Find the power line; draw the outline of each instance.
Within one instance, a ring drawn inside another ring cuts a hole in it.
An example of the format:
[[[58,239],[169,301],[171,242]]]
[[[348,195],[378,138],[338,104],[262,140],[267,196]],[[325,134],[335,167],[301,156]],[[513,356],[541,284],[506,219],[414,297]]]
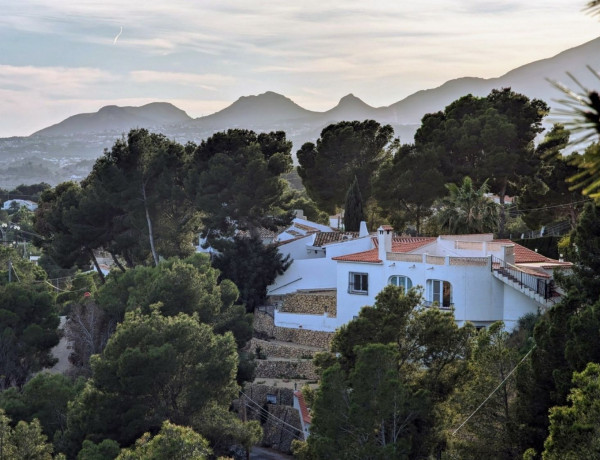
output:
[[[242,391],[240,389],[240,392],[248,401],[253,403],[258,409],[267,415],[275,419],[280,423],[289,427],[298,432],[303,434],[302,430],[288,423],[272,414],[258,403],[252,399]],[[300,436],[291,432],[283,427],[280,427],[290,434],[295,436],[299,439],[304,439],[304,435]]]
[[[509,207],[511,206],[507,207],[507,210],[511,212],[517,212],[521,213],[533,211],[543,210],[556,208],[569,206],[586,202],[591,200],[585,199],[581,200],[557,205],[546,206],[538,208],[523,209],[519,209],[517,205],[513,205],[514,207],[515,208]]]
[[[454,436],[483,406],[493,395],[508,379],[520,365],[532,352],[536,347],[535,343],[534,345],[529,351],[514,368],[510,371],[506,377],[488,396],[467,418],[452,434]]]

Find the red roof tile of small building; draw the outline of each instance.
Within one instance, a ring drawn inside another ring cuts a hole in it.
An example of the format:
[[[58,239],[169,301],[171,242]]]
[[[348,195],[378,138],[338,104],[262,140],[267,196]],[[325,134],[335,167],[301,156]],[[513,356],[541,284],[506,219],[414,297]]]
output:
[[[304,231],[308,232],[315,233],[319,231],[317,228],[306,225],[300,223],[294,222],[293,225],[293,227],[295,227]]]
[[[294,394],[298,399],[300,410],[304,423],[306,423],[310,424],[311,422],[311,417],[310,415],[303,396],[301,391],[295,391]]]
[[[392,239],[392,252],[399,253],[403,253],[410,252],[416,249],[436,241],[436,237],[396,237]]]
[[[357,253],[340,256],[332,258],[332,260],[343,261],[356,262],[375,263],[379,263],[383,262],[379,259],[378,252],[378,248],[373,249]]]

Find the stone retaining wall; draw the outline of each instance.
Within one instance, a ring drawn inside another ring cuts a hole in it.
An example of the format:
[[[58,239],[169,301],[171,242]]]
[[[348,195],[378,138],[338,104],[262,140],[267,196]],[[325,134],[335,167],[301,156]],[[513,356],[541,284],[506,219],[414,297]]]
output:
[[[272,317],[265,313],[259,311],[255,311],[254,318],[254,328],[259,338],[270,339],[286,342],[291,342],[299,344],[312,346],[325,349],[329,349],[330,343],[333,337],[333,333],[320,331],[313,331],[302,329],[296,329],[280,327],[275,326]]]
[[[299,411],[293,407],[293,390],[265,385],[249,384],[243,388],[246,396],[242,396],[235,405],[240,412],[240,416],[249,420],[259,420],[264,432],[261,445],[276,449],[282,452],[290,452],[292,439],[303,439]],[[267,395],[275,396],[277,404],[268,403]]]
[[[243,391],[247,396],[249,398],[262,406],[268,403],[267,395],[270,394],[275,396],[278,404],[293,406],[293,390],[290,388],[277,387],[259,384],[246,384]],[[242,395],[242,400],[245,398]]]
[[[263,426],[263,436],[262,445],[290,454],[292,440],[297,439],[304,439],[300,421],[300,416],[298,410],[292,407],[286,406],[282,406],[268,405],[268,412],[278,418],[268,417],[266,422]]]
[[[245,350],[253,353],[258,357],[260,357],[257,351],[257,347],[260,351],[260,355],[267,357],[275,357],[293,359],[309,359],[313,357],[316,352],[312,350],[295,346],[295,344],[289,343],[284,344],[266,341],[255,338],[252,338]]]
[[[329,317],[336,317],[337,313],[336,294],[335,290],[318,293],[308,293],[300,292],[289,294],[283,298],[283,300],[280,311],[284,312],[322,315],[326,312]]]
[[[300,379],[317,380],[318,377],[315,371],[315,367],[311,360],[293,361],[283,361],[261,360],[256,360],[256,378],[295,379]]]

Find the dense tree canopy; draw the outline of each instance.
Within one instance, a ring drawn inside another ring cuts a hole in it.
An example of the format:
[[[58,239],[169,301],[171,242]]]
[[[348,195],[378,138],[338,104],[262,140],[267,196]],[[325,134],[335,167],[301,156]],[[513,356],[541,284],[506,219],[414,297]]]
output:
[[[174,316],[180,313],[196,315],[199,321],[211,325],[218,334],[229,330],[233,331],[240,347],[251,337],[251,318],[242,306],[233,304],[238,298],[239,292],[235,285],[227,279],[218,282],[219,272],[211,266],[207,256],[203,254],[196,254],[184,260],[170,259],[161,263],[156,267],[137,267],[124,273],[115,273],[98,292],[97,301],[101,308],[118,321],[122,321],[127,311],[132,311],[139,308],[146,313],[150,313],[152,305],[161,303],[161,315]]]
[[[356,176],[365,203],[371,196],[371,181],[375,173],[388,154],[385,148],[392,140],[393,134],[393,128],[389,125],[382,126],[374,120],[366,120],[362,122],[356,121],[349,122],[345,121],[327,126],[321,133],[320,137],[315,144],[305,143],[297,153],[299,163],[298,172],[309,195],[323,210],[332,213],[339,207],[344,205],[346,192]]]
[[[96,443],[108,437],[124,445],[130,445],[146,431],[156,432],[166,419],[180,425],[200,426],[203,419],[202,413],[216,407],[228,407],[237,392],[235,380],[237,361],[236,345],[232,334],[218,335],[213,333],[211,327],[185,314],[169,317],[162,316],[157,305],[149,315],[144,315],[140,311],[130,312],[112,337],[101,355],[95,355],[92,360],[93,377],[69,409],[67,437],[71,444],[71,449],[78,449],[84,437]]]
[[[369,458],[422,458],[440,449],[439,435],[434,427],[435,417],[434,405],[445,400],[464,374],[465,359],[469,352],[470,337],[475,332],[473,327],[458,328],[451,314],[435,308],[422,309],[420,295],[415,289],[404,293],[403,288],[388,285],[377,297],[374,307],[363,308],[357,318],[340,328],[334,337],[331,348],[334,355],[319,357],[318,362],[323,369],[322,384],[316,395],[308,451],[318,458],[340,458],[336,452],[361,452]]]
[[[285,211],[287,205],[283,200],[287,186],[286,182],[280,176],[292,168],[291,143],[282,131],[257,134],[252,131],[235,129],[214,134],[199,145],[191,155],[186,186],[197,207],[202,213],[202,232],[211,243],[214,238],[233,235],[236,230],[249,230],[260,227],[273,228],[276,223],[289,221],[290,215]]]
[[[580,212],[583,207],[581,194],[577,191],[570,190],[572,186],[568,181],[578,170],[577,164],[581,158],[579,154],[573,153],[565,157],[562,150],[568,145],[570,133],[561,124],[555,124],[536,148],[536,155],[540,161],[537,169],[532,176],[523,181],[523,185],[518,201],[519,209],[522,210],[523,219],[530,228],[538,228],[542,225],[563,220],[568,220],[574,229]]]
[[[436,152],[431,149],[419,150],[413,145],[395,145],[393,149],[393,157],[387,159],[382,165],[374,182],[374,195],[383,211],[384,214],[398,231],[404,228],[409,224],[415,224],[416,233],[421,234],[421,226],[423,219],[431,215],[431,207],[435,199],[444,195],[444,178],[439,168],[439,160]]]
[[[477,185],[488,179],[492,192],[499,195],[501,206],[500,233],[504,233],[504,197],[509,189],[509,185],[518,181],[521,177],[532,174],[538,161],[534,153],[534,139],[538,133],[542,131],[541,123],[549,108],[544,102],[536,99],[530,100],[525,96],[506,88],[499,90],[493,90],[485,99],[467,95],[448,105],[444,111],[426,115],[415,136],[415,143],[418,148],[431,148],[438,152],[441,170],[447,182],[458,183],[464,176],[469,175]]]
[[[213,266],[221,271],[221,278],[233,281],[240,291],[239,301],[244,304],[248,312],[254,311],[255,307],[262,305],[266,297],[266,288],[275,281],[276,277],[284,272],[291,263],[289,256],[284,259],[275,245],[265,246],[259,236],[255,234],[249,235],[238,235],[231,239],[222,239],[216,246],[219,252],[214,258]]]
[[[58,344],[59,336],[57,329],[59,320],[53,296],[44,285],[25,285],[18,283],[11,283],[0,287],[0,389],[5,389],[12,386],[23,386],[32,373],[53,365],[56,361],[50,353],[51,348]]]
[[[571,460],[587,458],[591,459],[600,457],[600,434],[598,420],[600,416],[600,365],[590,362],[582,372],[573,374],[573,386],[568,397],[570,405],[553,407],[550,411],[550,420],[549,435],[544,444],[543,460]]]

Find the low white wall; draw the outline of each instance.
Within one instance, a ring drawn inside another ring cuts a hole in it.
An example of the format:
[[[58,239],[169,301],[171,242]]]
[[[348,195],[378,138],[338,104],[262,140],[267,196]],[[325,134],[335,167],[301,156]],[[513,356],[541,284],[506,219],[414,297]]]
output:
[[[301,328],[309,330],[327,332],[335,332],[338,326],[338,322],[336,318],[329,318],[327,314],[319,315],[289,313],[281,312],[275,309],[274,316],[274,322],[275,326],[297,329]]]

